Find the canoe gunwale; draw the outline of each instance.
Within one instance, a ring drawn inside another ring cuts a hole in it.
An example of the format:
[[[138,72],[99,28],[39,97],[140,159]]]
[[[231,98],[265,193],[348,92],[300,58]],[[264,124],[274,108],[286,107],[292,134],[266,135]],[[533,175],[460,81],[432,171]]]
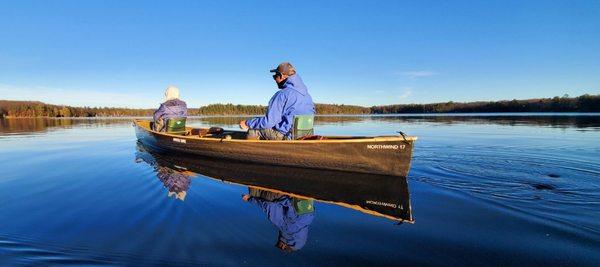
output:
[[[328,136],[332,138],[345,138],[343,139],[310,140],[254,140],[234,139],[212,138],[203,138],[195,135],[191,136],[180,135],[163,132],[157,132],[141,124],[143,122],[151,122],[148,120],[135,119],[133,123],[136,126],[155,135],[177,138],[191,140],[214,142],[232,142],[266,144],[271,144],[275,143],[280,144],[303,144],[326,143],[349,143],[372,142],[387,142],[392,141],[413,142],[417,140],[417,137],[413,136],[407,136],[404,138],[401,136],[377,136],[373,137],[357,136]],[[188,127],[188,131],[193,128]],[[351,138],[355,137],[355,139]]]
[[[213,138],[201,138],[197,135],[187,136],[171,134],[153,131],[149,129],[150,122],[146,120],[135,120],[134,125],[138,140],[150,146],[166,152],[184,153],[198,156],[263,164],[341,171],[378,174],[406,177],[410,168],[414,144],[413,140],[406,140],[401,136],[365,138],[346,140],[287,140],[283,141],[267,140],[256,140]]]

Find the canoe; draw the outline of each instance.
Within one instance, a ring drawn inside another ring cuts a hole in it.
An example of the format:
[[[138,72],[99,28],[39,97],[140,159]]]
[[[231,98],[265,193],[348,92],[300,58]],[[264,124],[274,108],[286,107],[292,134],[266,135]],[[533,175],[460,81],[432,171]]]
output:
[[[246,133],[242,131],[228,131],[218,134],[199,134],[206,133],[208,129],[187,127],[188,134],[181,135],[152,131],[149,120],[133,120],[137,138],[140,142],[159,151],[184,153],[194,155],[224,159],[242,162],[330,170],[387,175],[406,177],[410,168],[415,137],[401,135],[368,137],[364,136],[325,136],[324,140],[245,140]]]
[[[136,154],[136,162],[145,162],[153,167],[166,168],[193,177],[199,175],[229,183],[246,186],[251,189],[257,189],[277,194],[281,194],[299,198],[307,198],[356,210],[366,214],[382,217],[396,221],[414,223],[412,213],[407,179],[393,176],[300,168],[225,161],[215,158],[205,157],[179,153],[160,153],[138,142]]]

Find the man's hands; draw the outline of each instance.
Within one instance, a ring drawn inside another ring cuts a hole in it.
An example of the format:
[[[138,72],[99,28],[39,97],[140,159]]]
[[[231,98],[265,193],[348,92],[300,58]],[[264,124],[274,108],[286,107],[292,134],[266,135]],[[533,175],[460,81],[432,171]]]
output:
[[[246,202],[249,200],[250,196],[247,194],[246,194],[242,196],[242,200]]]
[[[247,125],[245,120],[243,120],[239,122],[239,127],[243,130],[247,130],[250,128]]]

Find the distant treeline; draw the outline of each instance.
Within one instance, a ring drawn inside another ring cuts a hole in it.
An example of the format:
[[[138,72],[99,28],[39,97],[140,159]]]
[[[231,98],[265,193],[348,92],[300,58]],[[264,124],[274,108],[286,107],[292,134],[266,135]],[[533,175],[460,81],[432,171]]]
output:
[[[13,117],[108,117],[131,116],[148,116],[152,114],[153,110],[149,109],[132,109],[120,108],[98,107],[77,107],[54,105],[36,101],[20,101],[0,100],[0,117],[6,116]]]
[[[264,114],[267,108],[266,106],[258,105],[244,105],[222,104],[212,104],[206,106],[200,107],[198,111],[198,115],[251,115]],[[328,104],[316,104],[315,107],[318,114],[370,114],[372,109],[365,107],[348,105]]]
[[[484,113],[489,112],[600,112],[600,95],[592,95],[586,94],[581,96],[572,98],[567,95],[560,97],[537,99],[501,101],[477,102],[471,102],[463,103],[451,102],[427,104],[404,104],[398,105],[376,106],[371,107],[371,114],[417,113],[467,113],[480,112]]]
[[[266,106],[256,105],[244,105],[222,104],[211,104],[209,105],[200,107],[198,110],[198,115],[247,115],[264,114],[266,110]]]
[[[120,108],[98,107],[77,107],[54,105],[36,101],[20,101],[0,100],[0,117],[123,117],[130,116],[135,117],[152,116],[154,109],[136,109]],[[258,105],[213,104],[197,108],[188,108],[188,115],[258,115],[266,113],[266,106]],[[317,114],[370,114],[370,109],[366,107],[330,104],[316,104]]]
[[[487,112],[600,112],[600,95],[586,95],[571,98],[567,96],[539,99],[461,103],[451,102],[427,104],[406,104],[366,107],[350,105],[326,104],[316,104],[317,114],[384,114],[407,113],[454,113]],[[97,107],[74,107],[48,104],[37,101],[20,101],[0,100],[0,117],[100,117],[149,116],[153,115],[154,109],[140,109]],[[189,115],[254,115],[265,114],[266,106],[257,105],[212,104],[198,108],[192,108],[188,110]]]

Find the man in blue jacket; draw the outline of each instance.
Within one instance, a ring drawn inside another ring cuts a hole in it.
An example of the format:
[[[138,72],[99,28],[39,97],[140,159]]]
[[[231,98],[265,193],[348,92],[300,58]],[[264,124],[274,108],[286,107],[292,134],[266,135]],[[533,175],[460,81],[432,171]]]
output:
[[[307,88],[293,66],[288,62],[283,62],[275,69],[270,71],[274,73],[273,78],[280,90],[273,95],[269,102],[267,112],[264,117],[260,117],[242,121],[240,121],[240,128],[248,131],[248,139],[284,140],[291,137],[292,128],[295,115],[311,115],[315,114],[315,108],[312,98],[308,93]]]

